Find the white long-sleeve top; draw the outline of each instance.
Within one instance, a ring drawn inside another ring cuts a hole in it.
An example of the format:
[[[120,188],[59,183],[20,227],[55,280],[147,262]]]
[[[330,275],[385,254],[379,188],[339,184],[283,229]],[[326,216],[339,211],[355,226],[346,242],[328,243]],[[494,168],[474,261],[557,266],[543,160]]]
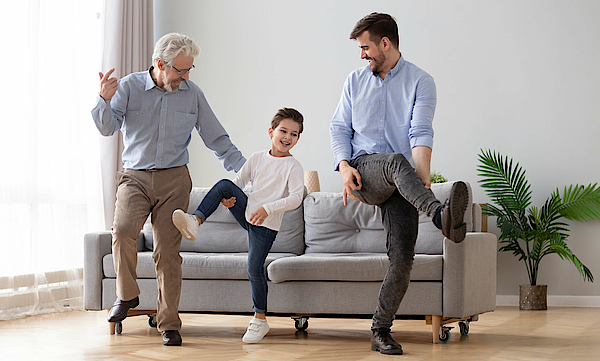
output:
[[[281,225],[283,215],[285,211],[297,208],[302,202],[304,191],[304,172],[300,163],[293,156],[283,157],[275,157],[271,155],[269,150],[254,152],[242,167],[233,181],[242,190],[250,181],[251,187],[245,214],[246,220],[249,220],[252,213],[262,206],[268,215],[261,226],[278,231]]]

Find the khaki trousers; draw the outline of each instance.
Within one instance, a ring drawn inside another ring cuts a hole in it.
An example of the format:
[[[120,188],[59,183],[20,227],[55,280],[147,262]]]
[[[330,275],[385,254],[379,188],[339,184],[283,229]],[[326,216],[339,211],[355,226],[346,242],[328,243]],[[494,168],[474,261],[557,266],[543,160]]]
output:
[[[158,291],[157,310],[158,331],[181,330],[181,322],[178,312],[182,281],[181,258],[180,253],[181,235],[172,222],[172,212],[177,209],[187,210],[192,183],[187,166],[183,166],[160,170],[135,170],[127,169],[116,174],[118,189],[112,233],[112,249],[117,280],[116,294],[119,299],[127,301],[141,294],[137,282],[137,240],[144,223],[150,213],[153,229],[154,243],[153,258],[155,265]]]

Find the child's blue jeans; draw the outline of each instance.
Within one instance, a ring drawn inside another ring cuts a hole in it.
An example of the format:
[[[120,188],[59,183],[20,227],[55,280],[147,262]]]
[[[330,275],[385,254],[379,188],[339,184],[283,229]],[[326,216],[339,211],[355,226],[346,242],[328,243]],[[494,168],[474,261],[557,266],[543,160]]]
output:
[[[265,261],[278,232],[268,228],[260,226],[255,226],[247,222],[245,215],[248,197],[239,187],[229,180],[223,179],[214,185],[204,198],[198,208],[193,214],[199,216],[203,223],[217,208],[223,198],[227,198],[235,197],[236,201],[235,205],[229,209],[236,220],[244,229],[248,231],[249,247],[247,272],[251,285],[253,304],[253,311],[257,313],[266,313],[267,307],[267,295],[268,289],[264,266]]]

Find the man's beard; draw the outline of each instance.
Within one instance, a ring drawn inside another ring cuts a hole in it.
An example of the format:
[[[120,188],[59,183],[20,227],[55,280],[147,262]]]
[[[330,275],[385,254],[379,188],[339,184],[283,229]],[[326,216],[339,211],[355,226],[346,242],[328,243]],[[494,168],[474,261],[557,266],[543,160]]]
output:
[[[372,59],[372,63],[370,67],[371,72],[372,70],[373,75],[378,76],[384,63],[385,63],[386,59],[385,55],[383,53],[379,53],[379,58],[373,57],[367,59],[367,60]]]
[[[178,86],[174,88],[171,85],[172,82],[170,83],[167,82],[166,75],[167,74],[163,73],[162,76],[163,85],[166,91],[169,92],[174,92],[178,90],[179,86]],[[181,79],[176,79],[172,81],[180,80],[180,84],[185,79],[179,78]]]

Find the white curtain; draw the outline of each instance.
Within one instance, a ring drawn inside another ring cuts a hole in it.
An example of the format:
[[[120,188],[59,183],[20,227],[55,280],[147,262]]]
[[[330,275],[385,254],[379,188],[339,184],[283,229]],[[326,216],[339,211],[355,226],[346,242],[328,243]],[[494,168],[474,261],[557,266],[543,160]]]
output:
[[[0,185],[0,319],[13,318],[31,314],[81,308],[82,293],[83,237],[85,233],[104,228],[103,217],[98,136],[90,114],[94,97],[97,92],[100,49],[101,2],[97,0],[24,0],[13,1],[0,12],[0,30],[3,35],[0,53],[3,67],[0,100],[2,104],[0,150],[2,157]]]
[[[150,67],[154,44],[153,33],[153,0],[109,0],[104,2],[104,19],[102,47],[102,60],[101,69],[103,73],[114,67],[115,71],[112,76],[119,78],[131,73],[146,70]],[[123,148],[121,132],[109,137],[102,137],[101,142],[102,166],[102,175],[105,228],[110,229],[112,225],[116,195],[115,172],[122,169],[121,155]]]

